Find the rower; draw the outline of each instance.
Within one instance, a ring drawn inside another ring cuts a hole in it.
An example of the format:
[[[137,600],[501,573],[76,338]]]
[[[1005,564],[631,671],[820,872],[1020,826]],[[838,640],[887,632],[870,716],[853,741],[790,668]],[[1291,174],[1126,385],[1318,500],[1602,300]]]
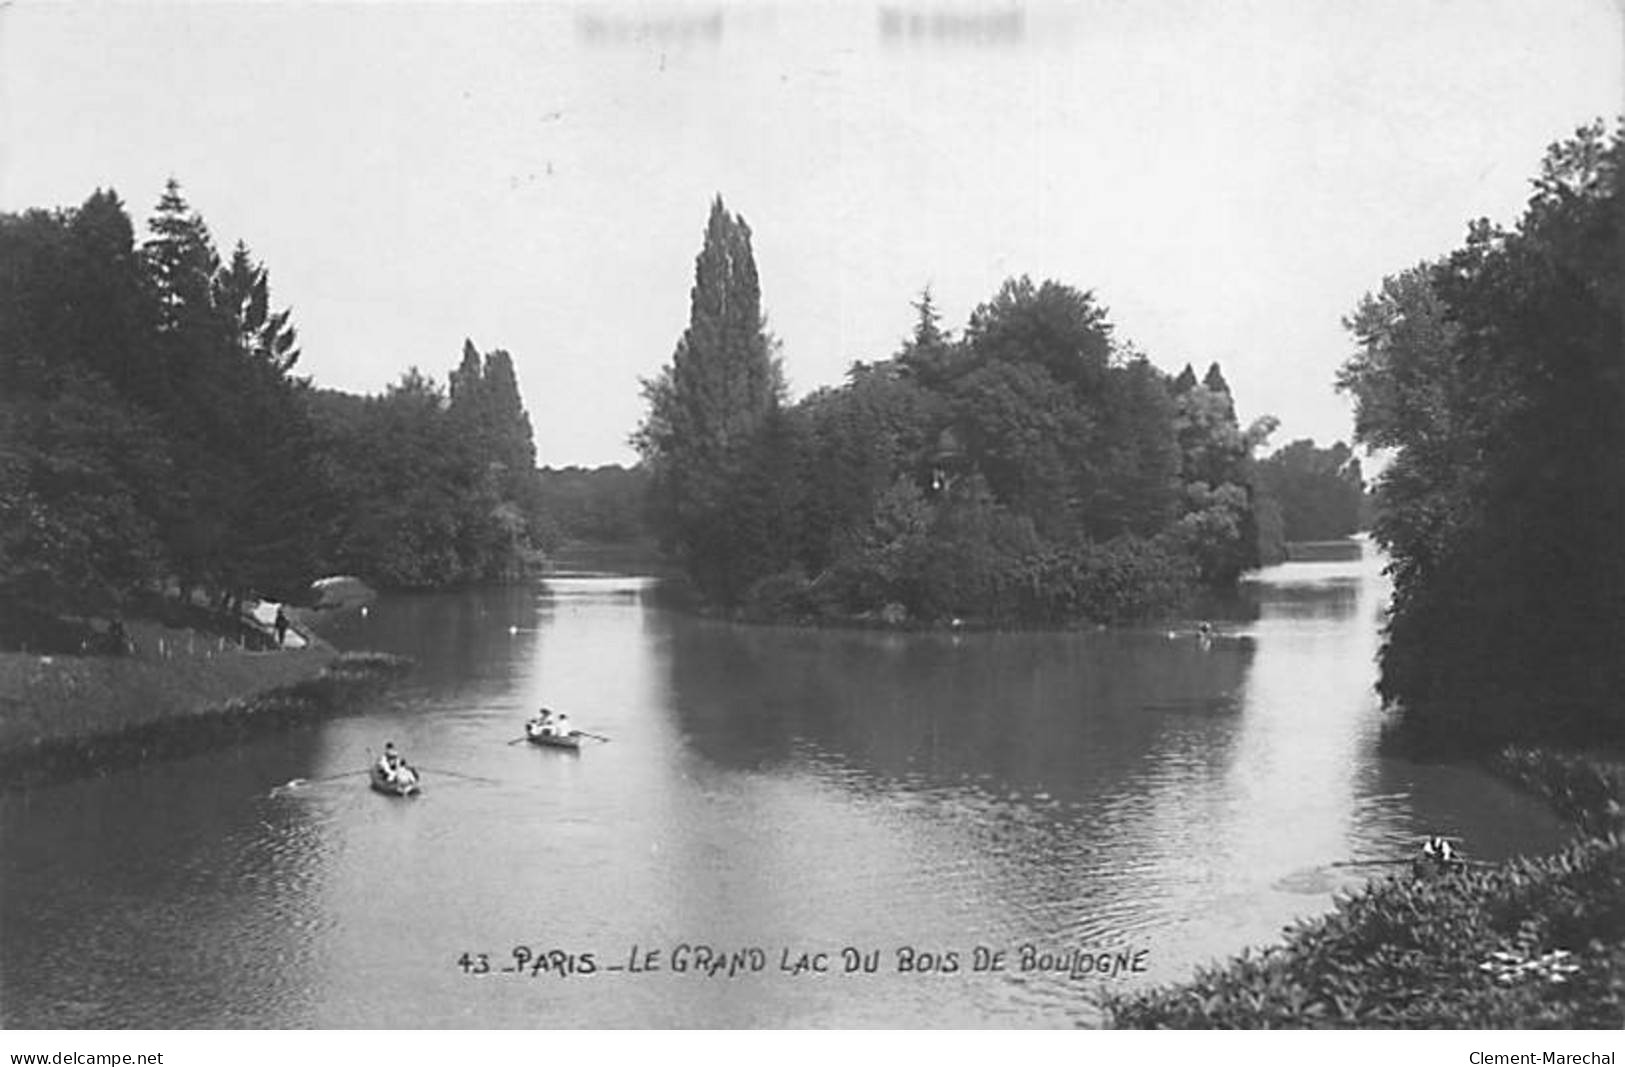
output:
[[[552,722],[552,728],[554,735],[563,738],[568,738],[573,732],[566,713],[560,712],[554,718]]]
[[[1437,835],[1429,836],[1422,848],[1423,860],[1437,870],[1444,870],[1460,862],[1458,851],[1448,838]]]
[[[388,741],[385,746],[383,753],[380,758],[378,766],[386,778],[394,780],[399,769],[404,766],[404,761],[396,749],[392,741]]]

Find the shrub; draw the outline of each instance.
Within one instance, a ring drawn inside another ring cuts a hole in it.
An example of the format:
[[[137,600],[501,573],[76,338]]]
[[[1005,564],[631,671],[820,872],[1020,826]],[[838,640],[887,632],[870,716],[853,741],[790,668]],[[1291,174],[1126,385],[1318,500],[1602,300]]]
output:
[[[748,587],[742,599],[741,610],[746,618],[759,621],[790,620],[804,621],[815,617],[819,612],[809,581],[797,568],[758,579]]]
[[[1190,598],[1199,576],[1195,562],[1166,542],[1126,536],[1102,544],[1080,542],[1062,550],[1037,554],[1026,563],[1026,614],[1051,624],[1077,621],[1118,622],[1142,619],[1173,612]]]
[[[1564,816],[1573,820],[1583,832],[1596,835],[1625,831],[1625,764],[1605,761],[1594,756],[1543,749],[1508,746],[1490,761],[1491,768],[1525,788],[1547,799]]]
[[[1495,1028],[1506,1027],[1621,1028],[1625,1020],[1625,852],[1617,835],[1580,842],[1548,858],[1467,869],[1426,880],[1396,877],[1343,900],[1331,914],[1288,930],[1284,944],[1201,973],[1187,985],[1111,998],[1107,1006],[1117,1026],[1190,1028],[1351,1027]]]

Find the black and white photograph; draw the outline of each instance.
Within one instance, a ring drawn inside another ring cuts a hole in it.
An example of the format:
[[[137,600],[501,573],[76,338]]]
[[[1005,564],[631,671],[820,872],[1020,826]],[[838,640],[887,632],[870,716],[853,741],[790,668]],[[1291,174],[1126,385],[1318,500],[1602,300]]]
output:
[[[1625,1043],[1625,206],[1625,7],[1615,0],[889,0],[870,2],[8,3],[0,9],[0,1040],[8,1063],[245,1064],[391,1057],[490,1062],[596,1046],[502,1043],[525,1031],[921,1032],[1010,1031],[1431,1031],[1439,1064],[1613,1064]],[[1279,1063],[1422,1046],[1265,1043],[1239,1054]],[[1149,1049],[1098,1032],[1049,1049]]]

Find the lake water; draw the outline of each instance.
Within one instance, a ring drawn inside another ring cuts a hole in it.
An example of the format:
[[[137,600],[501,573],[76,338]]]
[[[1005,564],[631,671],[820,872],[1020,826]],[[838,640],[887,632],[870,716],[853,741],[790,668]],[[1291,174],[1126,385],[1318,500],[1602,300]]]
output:
[[[1049,1027],[1097,1024],[1100,993],[1187,978],[1196,967],[1276,939],[1284,925],[1328,910],[1334,895],[1398,868],[1341,866],[1352,859],[1408,857],[1428,832],[1456,834],[1479,859],[1552,850],[1567,833],[1541,806],[1478,772],[1378,758],[1374,655],[1387,586],[1377,561],[1352,549],[1255,575],[1205,645],[1185,626],[1059,634],[904,634],[735,626],[656,607],[648,578],[577,574],[534,588],[387,598],[332,629],[335,644],[413,655],[414,675],[355,714],[218,753],[0,797],[0,1021],[9,1027]],[[425,794],[406,801],[371,793],[360,770],[388,739],[424,769]],[[604,738],[573,754],[517,743],[525,717],[545,702]]]

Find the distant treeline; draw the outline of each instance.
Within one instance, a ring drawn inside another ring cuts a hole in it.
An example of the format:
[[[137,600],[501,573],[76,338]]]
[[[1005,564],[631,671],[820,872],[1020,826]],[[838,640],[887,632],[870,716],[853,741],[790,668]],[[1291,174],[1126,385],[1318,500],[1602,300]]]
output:
[[[443,386],[414,367],[376,397],[316,389],[295,371],[300,354],[290,311],[273,307],[268,272],[241,243],[223,260],[204,222],[169,183],[140,241],[116,193],[98,190],[78,208],[0,216],[0,603],[44,614],[107,614],[147,590],[227,603],[250,596],[298,599],[316,576],[346,572],[386,588],[432,588],[517,577],[560,545],[665,543],[711,602],[773,615],[1056,622],[1141,615],[1175,606],[1197,585],[1230,583],[1244,569],[1283,557],[1282,540],[1339,536],[1355,528],[1347,494],[1359,486],[1359,467],[1341,444],[1324,451],[1300,441],[1260,464],[1251,458],[1274,421],[1241,429],[1220,367],[1168,377],[1118,340],[1094,296],[1054,282],[1009,281],[956,338],[942,329],[928,292],[920,298],[915,332],[889,360],[854,365],[845,384],[788,404],[773,344],[763,326],[748,228],[716,202],[696,272],[691,321],[671,366],[647,388],[651,412],[635,436],[646,462],[634,468],[540,470],[509,353],[466,345]]]
[[[1394,596],[1381,655],[1381,693],[1403,711],[1404,737],[1450,748],[1491,746],[1514,740],[1604,745],[1625,743],[1625,342],[1622,337],[1621,136],[1599,123],[1550,148],[1522,219],[1510,230],[1475,221],[1462,248],[1384,280],[1346,322],[1361,347],[1343,367],[1338,383],[1355,397],[1357,442],[1395,452],[1378,483],[1375,534],[1391,554]]]
[[[1340,441],[1327,448],[1318,448],[1313,440],[1301,439],[1292,442],[1256,464],[1255,473],[1261,529],[1278,530],[1281,539],[1288,542],[1335,540],[1349,536],[1369,525],[1367,495],[1361,463],[1350,447]],[[1274,539],[1266,535],[1266,542],[1273,549]]]
[[[1286,542],[1337,540],[1369,528],[1371,497],[1364,484],[1360,461],[1342,441],[1323,449],[1306,439],[1294,441],[1256,463],[1254,470],[1255,507],[1258,516],[1261,562],[1274,563],[1287,557]],[[605,465],[594,468],[541,468],[537,473],[536,514],[540,517],[533,530],[539,546],[550,552],[565,544],[634,545],[654,539],[649,513],[649,473],[644,466]]]
[[[540,516],[539,543],[550,552],[565,544],[630,545],[648,540],[651,536],[647,519],[648,474],[640,465],[629,469],[614,464],[589,470],[580,467],[542,468],[537,474],[537,509]]]
[[[225,260],[172,180],[140,244],[118,196],[99,190],[76,209],[0,215],[0,600],[10,608],[60,614],[111,612],[141,590],[205,594],[224,603],[250,595],[297,599],[320,574],[352,573],[386,586],[431,586],[499,578],[519,572],[532,548],[538,517],[532,434],[507,352],[478,353],[470,343],[444,389],[414,369],[379,397],[316,391],[294,372],[299,353],[289,311],[272,308],[268,273],[241,242]]]
[[[1253,453],[1274,426],[1273,418],[1240,427],[1228,385],[1217,363],[1199,380],[1190,367],[1170,378],[1121,341],[1094,296],[1058,282],[1013,278],[974,312],[959,337],[943,329],[929,291],[919,298],[914,332],[889,359],[852,365],[846,383],[789,404],[774,342],[765,328],[749,227],[715,200],[696,264],[689,325],[661,376],[644,384],[649,411],[635,439],[651,475],[653,528],[682,562],[700,593],[713,604],[768,617],[1054,623],[1135,617],[1172,609],[1199,586],[1227,585],[1262,559]],[[1284,530],[1269,531],[1277,554]]]

